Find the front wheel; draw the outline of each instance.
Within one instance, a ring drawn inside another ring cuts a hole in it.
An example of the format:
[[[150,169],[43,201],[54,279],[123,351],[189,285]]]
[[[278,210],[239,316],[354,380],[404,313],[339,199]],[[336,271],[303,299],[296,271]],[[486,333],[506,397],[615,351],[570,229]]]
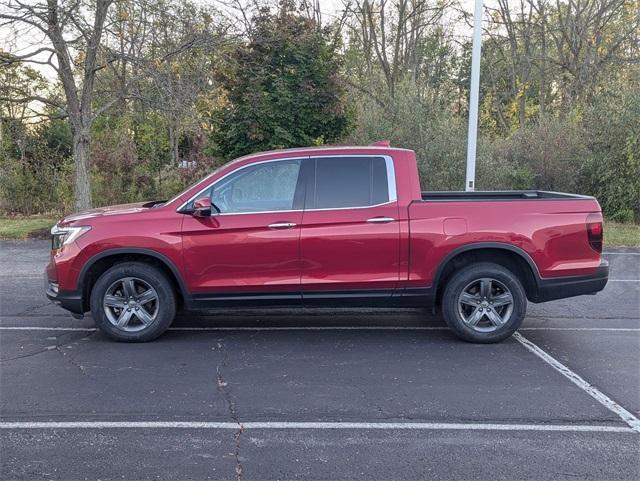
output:
[[[114,340],[128,342],[141,342],[153,340],[162,334],[169,327],[175,316],[176,310],[176,295],[170,282],[162,271],[151,265],[139,262],[128,262],[115,265],[100,276],[91,291],[91,312],[96,325],[108,336]]]
[[[469,265],[463,268],[449,279],[443,295],[442,304],[443,315],[448,326],[458,337],[466,341],[480,343],[492,343],[501,341],[509,337],[519,328],[526,314],[526,294],[519,279],[508,269],[500,265],[484,262]]]

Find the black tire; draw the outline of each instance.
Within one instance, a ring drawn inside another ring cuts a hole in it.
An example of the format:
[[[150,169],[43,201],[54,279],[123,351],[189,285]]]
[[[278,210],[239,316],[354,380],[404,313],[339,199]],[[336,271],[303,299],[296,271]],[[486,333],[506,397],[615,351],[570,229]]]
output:
[[[526,314],[527,299],[525,291],[518,277],[504,266],[487,262],[482,262],[469,265],[459,270],[447,281],[442,300],[442,310],[445,321],[454,334],[465,341],[477,343],[492,343],[499,342],[511,336],[520,326]],[[499,304],[509,298],[510,293],[512,303],[495,308],[492,304]],[[494,293],[483,297],[481,289]],[[473,301],[468,300],[473,292]],[[483,279],[493,280],[483,283]],[[497,322],[498,319],[504,323]]]
[[[123,262],[115,265],[103,273],[96,282],[92,290],[90,300],[91,313],[97,327],[109,337],[114,340],[124,342],[144,342],[153,340],[165,332],[171,324],[176,314],[176,294],[171,283],[163,271],[149,264],[138,262]],[[105,295],[110,291],[116,293],[109,299],[118,299],[118,305],[121,299],[128,299],[124,282],[140,293],[140,301],[144,292],[149,292],[156,297],[143,306],[137,303],[131,305],[124,303],[125,308],[114,307],[105,307],[102,302],[107,302]],[[126,327],[120,328],[111,321],[124,310],[132,311],[128,315],[130,319]],[[147,316],[152,311],[153,315],[147,323],[138,319],[135,306],[139,306]],[[129,283],[129,279],[134,279],[133,285]]]

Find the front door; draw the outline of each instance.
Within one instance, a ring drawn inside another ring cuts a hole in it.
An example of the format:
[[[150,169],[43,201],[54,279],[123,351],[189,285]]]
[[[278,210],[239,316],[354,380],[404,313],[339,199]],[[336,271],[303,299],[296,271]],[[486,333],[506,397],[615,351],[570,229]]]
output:
[[[304,191],[298,184],[302,159],[282,159],[266,161],[242,167],[218,180],[205,193],[218,208],[221,213],[212,212],[212,216],[202,218],[185,215],[183,223],[183,252],[188,288],[196,297],[216,299],[237,295],[254,295],[258,298],[300,298],[299,240]]]
[[[301,243],[302,290],[304,303],[315,303],[329,297],[339,296],[346,301],[365,301],[374,297],[383,300],[391,296],[399,281],[399,261],[400,237],[398,211],[393,160],[385,156],[341,156],[312,158],[305,161],[312,164],[310,180],[307,187],[305,211],[302,222]]]

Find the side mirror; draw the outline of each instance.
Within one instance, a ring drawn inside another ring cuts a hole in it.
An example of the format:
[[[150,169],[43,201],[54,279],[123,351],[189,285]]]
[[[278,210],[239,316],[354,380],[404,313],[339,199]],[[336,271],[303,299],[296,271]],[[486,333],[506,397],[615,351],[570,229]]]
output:
[[[192,215],[195,217],[207,217],[211,215],[212,205],[211,201],[209,197],[203,197],[194,201],[193,207],[193,211]]]

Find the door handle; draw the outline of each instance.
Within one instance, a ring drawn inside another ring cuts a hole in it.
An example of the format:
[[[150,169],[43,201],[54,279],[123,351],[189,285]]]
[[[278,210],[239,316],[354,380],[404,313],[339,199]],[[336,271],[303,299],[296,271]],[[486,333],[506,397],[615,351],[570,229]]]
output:
[[[390,217],[375,217],[373,218],[367,219],[367,221],[365,222],[372,223],[387,223],[395,221],[395,219]]]
[[[285,222],[281,222],[279,223],[275,223],[268,225],[269,228],[274,229],[286,229],[296,227],[296,223]]]

